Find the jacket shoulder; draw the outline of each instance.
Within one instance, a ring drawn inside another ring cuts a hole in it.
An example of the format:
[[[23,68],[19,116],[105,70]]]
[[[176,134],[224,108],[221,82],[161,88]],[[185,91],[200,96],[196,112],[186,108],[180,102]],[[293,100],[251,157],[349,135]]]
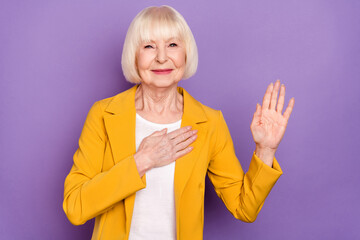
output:
[[[108,105],[120,94],[118,94],[116,95],[102,99],[99,100],[94,103],[94,104],[98,104],[103,111],[108,107]]]
[[[126,90],[115,95],[105,98],[99,100],[94,103],[95,104],[99,104],[100,107],[103,111],[107,109],[107,107],[111,104],[109,103],[116,102],[121,102],[125,100],[128,95],[129,97],[129,95],[133,89],[134,88],[130,88]]]
[[[218,110],[203,104],[199,102],[206,115],[208,119],[208,120],[212,121],[210,120],[215,120],[215,121],[219,118],[219,114],[220,110]]]

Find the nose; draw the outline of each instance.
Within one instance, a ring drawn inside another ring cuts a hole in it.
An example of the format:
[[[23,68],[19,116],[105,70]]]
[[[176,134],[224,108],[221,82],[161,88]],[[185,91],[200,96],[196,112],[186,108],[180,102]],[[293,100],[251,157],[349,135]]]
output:
[[[157,48],[156,62],[157,60],[159,63],[163,63],[167,61],[168,58],[167,53],[165,47],[161,47]]]

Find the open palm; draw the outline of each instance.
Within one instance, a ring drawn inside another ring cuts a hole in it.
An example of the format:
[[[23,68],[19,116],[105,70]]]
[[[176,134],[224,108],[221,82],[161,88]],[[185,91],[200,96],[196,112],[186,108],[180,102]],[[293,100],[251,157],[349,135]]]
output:
[[[263,103],[261,107],[258,103],[250,127],[253,137],[254,141],[259,148],[266,148],[276,150],[282,139],[284,135],[289,118],[293,109],[295,100],[291,98],[287,107],[283,115],[282,112],[284,104],[285,92],[285,87],[282,83],[281,87],[278,79],[275,83],[275,87],[272,82],[268,87],[263,98]],[[277,98],[279,90],[280,90],[279,99],[277,103]]]

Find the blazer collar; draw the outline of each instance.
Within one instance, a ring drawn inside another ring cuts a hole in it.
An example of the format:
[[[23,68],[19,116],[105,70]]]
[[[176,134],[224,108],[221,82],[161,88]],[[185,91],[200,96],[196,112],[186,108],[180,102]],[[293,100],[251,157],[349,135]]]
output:
[[[105,127],[108,135],[113,155],[114,164],[136,152],[135,134],[136,120],[135,97],[135,92],[139,85],[135,86],[115,96],[104,110],[110,113],[104,116]],[[207,133],[208,129],[207,124],[199,124],[208,121],[201,103],[196,100],[182,87],[177,87],[177,91],[183,95],[184,106],[181,127],[188,126],[198,130],[198,138],[190,145],[194,147],[191,152],[176,160],[175,165],[174,183],[175,201],[177,229],[179,229],[179,209],[182,193],[191,175],[199,172],[192,172],[201,152],[202,154],[202,145],[206,140]],[[130,225],[135,199],[135,193],[125,199],[125,204],[126,218],[130,220],[125,224]],[[146,181],[146,173],[142,179]]]

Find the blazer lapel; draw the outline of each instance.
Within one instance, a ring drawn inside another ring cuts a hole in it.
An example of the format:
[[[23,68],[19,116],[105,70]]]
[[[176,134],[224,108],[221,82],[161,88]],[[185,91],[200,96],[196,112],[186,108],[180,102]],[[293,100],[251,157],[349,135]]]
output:
[[[182,157],[176,160],[175,167],[174,187],[175,193],[175,203],[176,207],[177,223],[179,223],[178,219],[179,215],[179,204],[182,194],[187,182],[190,177],[195,163],[199,157],[202,148],[201,147],[205,140],[207,134],[207,130],[206,125],[200,124],[199,123],[207,121],[205,113],[199,102],[192,97],[186,90],[178,86],[178,91],[183,94],[184,102],[183,116],[182,118],[181,127],[188,126],[192,126],[192,129],[197,129],[198,131],[197,135],[198,135],[197,139],[190,145],[193,146],[193,150],[189,153]]]
[[[114,114],[110,115],[105,115],[104,119],[105,125],[106,130],[108,135],[114,159],[114,164],[116,164],[122,159],[136,152],[135,137],[135,117],[136,112],[135,108],[134,101],[130,101],[130,97],[134,96],[135,91],[127,91],[124,96],[117,95],[105,110]]]
[[[136,112],[135,105],[135,93],[138,85],[134,86],[126,91],[115,96],[106,109],[106,111],[112,113],[112,115],[106,115],[104,118],[105,125],[112,151],[114,160],[114,165],[126,157],[136,152],[135,131]],[[135,193],[125,199],[124,203],[125,207],[126,223],[126,229],[130,229],[130,220],[132,216],[135,199]],[[146,179],[145,174],[142,179]]]
[[[136,152],[135,131],[136,118],[135,99],[135,92],[139,85],[135,85],[135,86],[115,96],[106,109],[107,112],[112,113],[112,115],[105,115],[104,120],[106,129],[109,139],[114,159],[114,165],[118,163],[122,159]],[[178,87],[177,91],[183,95],[184,105],[181,127],[188,126],[198,130],[198,136],[194,143],[192,143],[193,149],[190,153],[176,160],[175,167],[174,185],[177,222],[178,223],[180,201],[181,195],[192,172],[195,163],[201,151],[201,146],[205,139],[207,132],[207,128],[203,125],[198,123],[207,121],[205,113],[200,103],[191,96],[185,89]],[[134,194],[125,199],[125,204],[126,218],[131,220],[135,198],[135,194]],[[146,180],[146,173],[142,178]],[[130,224],[129,220],[126,225]]]

